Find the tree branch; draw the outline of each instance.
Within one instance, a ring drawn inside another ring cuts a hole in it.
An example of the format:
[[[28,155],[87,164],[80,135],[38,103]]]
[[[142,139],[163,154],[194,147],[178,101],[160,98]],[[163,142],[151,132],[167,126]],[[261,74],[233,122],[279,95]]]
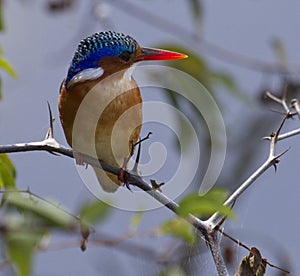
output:
[[[249,176],[249,178],[238,187],[236,191],[233,192],[229,198],[225,201],[224,205],[228,206],[232,206],[241,194],[249,187],[254,183],[256,179],[272,166],[276,169],[276,165],[279,161],[280,157],[288,151],[286,150],[281,153],[276,155],[275,152],[276,147],[275,147],[278,140],[279,133],[281,130],[284,123],[288,117],[288,115],[286,115],[279,127],[277,131],[272,133],[269,138],[270,142],[269,154],[267,159],[253,174]],[[213,229],[220,224],[221,221],[224,220],[224,216],[217,212],[211,216],[207,221],[211,224],[211,226]]]
[[[189,214],[185,219],[199,231],[206,242],[209,246],[211,252],[219,275],[229,275],[221,253],[218,234],[220,224],[227,218],[217,212],[208,219],[204,221],[191,214]],[[232,206],[241,194],[262,174],[270,167],[275,166],[279,161],[279,159],[287,150],[279,154],[275,155],[276,143],[279,141],[295,135],[300,134],[300,128],[280,135],[279,134],[286,119],[290,117],[290,113],[289,109],[287,114],[280,125],[277,131],[272,133],[269,137],[264,138],[270,141],[269,155],[266,161],[227,199],[224,205],[228,206]],[[22,143],[10,145],[0,145],[0,154],[9,153],[35,151],[46,151],[55,155],[60,154],[74,159],[74,151],[59,144],[53,137],[53,121],[51,113],[49,109],[50,119],[50,126],[45,140],[37,142]],[[177,214],[178,204],[169,198],[157,189],[153,189],[153,186],[144,181],[135,171],[125,171],[124,174],[126,179],[129,183],[138,187],[147,193],[176,214]],[[81,153],[83,162],[92,166],[101,168],[106,171],[116,175],[119,174],[120,168],[112,166],[102,161]],[[286,111],[288,110],[284,107],[287,107],[285,94],[282,101],[272,96],[270,98],[277,102],[280,102]],[[298,102],[294,101],[293,107],[299,116]]]
[[[57,143],[54,138],[49,138],[42,141],[38,142],[21,143],[9,145],[0,145],[0,154],[7,153],[25,152],[32,151],[46,151],[50,153],[60,154],[74,159],[74,154],[73,150],[65,147]],[[125,178],[129,183],[138,187],[146,192],[155,199],[175,213],[177,213],[178,204],[173,201],[161,192],[155,189],[141,178],[142,177],[129,171],[125,171]],[[82,154],[83,162],[95,167],[99,167],[106,171],[116,175],[118,175],[120,168],[112,166],[100,160],[94,158],[90,156]],[[203,234],[207,232],[207,226],[200,219],[190,214],[187,218],[188,221]]]

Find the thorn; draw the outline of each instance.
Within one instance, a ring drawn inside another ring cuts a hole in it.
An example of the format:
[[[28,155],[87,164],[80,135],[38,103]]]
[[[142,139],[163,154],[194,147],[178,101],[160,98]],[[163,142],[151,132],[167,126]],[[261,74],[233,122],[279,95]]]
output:
[[[285,154],[290,148],[287,149],[274,157],[272,162],[274,167],[275,173],[277,172],[277,165],[280,161],[280,160],[279,158]]]
[[[138,167],[140,159],[141,149],[141,143],[138,144],[138,149],[136,158],[134,166],[132,170],[134,172],[137,174],[138,174]],[[139,140],[140,142],[140,139]]]
[[[142,139],[139,139],[139,141],[135,143],[133,143],[133,140],[130,140],[131,147],[130,156],[132,156],[134,152],[135,147],[146,140],[149,139],[149,138],[152,133],[153,132],[148,132],[147,136]]]
[[[276,113],[283,115],[286,115],[286,112],[285,112],[271,108],[270,111]]]
[[[143,142],[146,140],[147,140],[151,137],[149,136],[153,134],[152,132],[148,132],[147,136],[140,140],[134,144],[134,147]]]
[[[138,174],[138,167],[140,159],[141,149],[142,142],[143,142],[149,139],[151,134],[152,134],[152,132],[148,132],[147,136],[142,139],[139,138],[139,141],[134,144],[133,145],[133,141],[132,143],[133,147],[131,148],[135,148],[138,144],[138,150],[134,166],[132,170],[135,174]]]
[[[131,185],[127,182],[124,183],[126,187],[129,191],[133,193],[133,192],[129,185]]]
[[[214,227],[214,229],[219,230],[221,226],[225,221],[227,218],[227,216],[223,216],[223,217],[219,223]],[[230,207],[232,210],[236,202],[236,199],[231,203]]]
[[[154,190],[158,190],[158,191],[162,192],[161,187],[166,183],[163,182],[159,184],[155,181],[157,180],[150,179],[151,185]]]
[[[45,138],[46,140],[49,139],[54,138],[53,125],[53,123],[55,120],[52,115],[51,107],[49,102],[47,101],[49,116],[49,128],[46,134]]]
[[[289,148],[280,153],[274,157],[274,160],[278,160],[277,164],[279,162],[279,158],[289,151],[291,147],[289,147]]]

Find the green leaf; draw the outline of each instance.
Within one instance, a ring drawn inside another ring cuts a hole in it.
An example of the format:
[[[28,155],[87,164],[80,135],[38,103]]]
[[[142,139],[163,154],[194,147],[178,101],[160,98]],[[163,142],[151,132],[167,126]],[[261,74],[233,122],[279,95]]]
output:
[[[137,211],[139,212],[136,212],[134,216],[131,219],[130,227],[134,229],[136,229],[141,221],[142,218],[144,214],[145,213],[141,211]]]
[[[2,188],[11,189],[16,188],[15,179],[16,175],[16,171],[14,166],[9,157],[7,154],[1,154],[0,157],[0,188]]]
[[[45,226],[59,227],[68,230],[74,230],[77,226],[77,222],[74,217],[65,212],[62,208],[45,201],[38,198],[31,197],[25,196],[18,192],[8,192],[4,195],[6,195],[6,205],[13,207],[23,211],[26,215],[26,212],[33,214],[37,218],[41,219]]]
[[[207,216],[211,215],[216,212],[218,212],[223,215],[233,218],[234,214],[231,208],[223,205],[224,202],[227,196],[227,192],[223,189],[217,188],[219,189],[213,189],[208,192],[205,195],[201,196],[197,193],[192,193],[186,196],[180,201],[178,210],[177,212],[180,216],[185,217],[190,213],[197,216]]]
[[[191,245],[195,243],[196,239],[195,233],[193,229],[193,226],[191,225],[183,219],[179,217],[176,217],[176,218],[169,220],[162,224],[160,228],[159,229],[160,233],[165,234],[167,234],[181,239]]]
[[[167,267],[157,275],[161,276],[186,276],[187,274],[185,272],[180,266],[173,265],[168,267]]]
[[[32,265],[34,255],[37,244],[40,238],[40,235],[35,233],[31,231],[27,232],[19,231],[21,232],[11,232],[7,233],[4,237],[8,253],[10,259],[16,267],[17,272],[16,275],[27,276],[31,275]]]
[[[15,71],[8,61],[4,58],[5,57],[0,56],[0,68],[2,68],[4,70],[13,77],[16,78],[17,76],[16,72]]]
[[[16,78],[17,76],[16,72],[15,71],[8,61],[2,56],[3,54],[3,50],[1,46],[0,47],[0,69],[2,69],[12,76],[12,77]],[[0,100],[2,97],[2,86],[1,75],[0,78]],[[0,7],[0,29],[1,27],[1,5]],[[1,4],[1,0],[0,0],[0,4]]]
[[[105,218],[109,210],[109,206],[105,203],[97,199],[94,201],[85,203],[81,208],[80,213],[80,217],[83,223],[87,224],[87,225],[91,224],[95,224]]]

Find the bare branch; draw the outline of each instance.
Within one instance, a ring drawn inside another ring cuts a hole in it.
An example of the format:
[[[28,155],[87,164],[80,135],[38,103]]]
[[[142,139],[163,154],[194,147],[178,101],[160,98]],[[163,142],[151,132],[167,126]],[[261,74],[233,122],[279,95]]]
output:
[[[290,137],[300,134],[300,128],[294,130],[278,135],[277,140],[278,141],[283,140]],[[269,139],[269,138],[270,137],[266,138]]]
[[[296,99],[292,99],[291,102],[292,106],[297,114],[300,120],[300,112],[299,101]]]
[[[287,88],[285,88],[284,92],[281,98],[279,98],[274,95],[268,91],[265,94],[265,96],[269,98],[275,102],[281,105],[284,109],[287,115],[288,114],[290,113],[290,110],[287,104],[286,94]]]
[[[282,127],[288,116],[287,114],[282,121],[277,131],[272,133],[269,138],[270,142],[270,144],[269,155],[267,159],[247,180],[238,187],[236,191],[233,192],[229,198],[225,201],[224,205],[229,206],[230,206],[235,203],[235,202],[246,189],[254,183],[256,179],[272,166],[275,166],[275,170],[276,169],[276,165],[279,161],[279,157],[281,157],[285,152],[286,154],[287,150],[277,155],[275,154],[276,144],[278,140],[279,134],[280,130],[281,132]],[[206,222],[210,224],[213,229],[217,227],[224,219],[224,216],[217,212],[217,213],[213,214]]]
[[[210,233],[207,238],[208,240],[208,244],[210,248],[216,267],[219,275],[221,276],[225,276],[229,275],[223,257],[221,253],[219,236],[218,235],[218,231],[214,231]]]
[[[57,143],[55,139],[51,138],[38,142],[22,143],[10,145],[0,145],[0,154],[3,153],[28,152],[29,151],[46,151],[52,153],[57,153],[74,159],[74,154],[73,150],[65,147]],[[176,213],[177,212],[178,204],[173,201],[165,195],[144,181],[139,175],[132,173],[128,171],[125,171],[125,177],[128,182],[138,187],[146,192],[162,204],[164,205],[172,211]],[[90,156],[82,154],[83,162],[88,164],[92,166],[99,167],[106,171],[116,175],[118,175],[120,169],[116,167],[110,165],[100,160],[94,158]],[[192,215],[188,215],[187,219],[190,223],[202,233],[207,233],[207,226],[199,219]]]
[[[219,232],[226,237],[238,245],[244,248],[250,252],[251,250],[251,248],[247,245],[239,240],[235,238],[223,231],[223,229],[219,229]],[[280,270],[285,273],[289,274],[290,272],[287,270],[275,265],[271,263],[267,260],[266,261],[266,262],[269,266],[277,269]]]
[[[224,216],[218,213],[214,213],[208,220],[204,221],[191,214],[186,217],[186,220],[198,230],[199,230],[209,247],[215,262],[216,267],[219,275],[228,275],[225,263],[221,254],[218,233],[221,223],[225,220]],[[276,144],[278,141],[300,133],[300,129],[299,129],[279,135],[283,125],[290,114],[290,112],[288,112],[276,132],[265,138],[270,141],[269,155],[266,161],[240,186],[227,200],[224,204],[228,206],[233,205],[239,196],[262,174],[270,167],[277,164],[279,161],[279,157],[283,155],[286,151],[283,152],[277,155],[275,154]],[[60,154],[74,159],[74,151],[59,144],[53,137],[53,120],[50,108],[49,106],[50,126],[45,140],[37,142],[22,143],[10,145],[0,145],[0,153],[8,153],[34,151],[46,151],[53,154]],[[145,182],[140,175],[138,175],[136,171],[124,171],[125,178],[129,183],[138,187],[147,193],[176,214],[177,214],[178,204],[163,194],[160,190]],[[82,154],[83,162],[92,166],[101,168],[106,171],[118,176],[120,168],[112,166],[90,156]],[[294,108],[297,113],[297,107]],[[28,191],[28,193],[37,196]],[[282,98],[285,99],[285,94]],[[148,139],[149,135],[145,138]]]

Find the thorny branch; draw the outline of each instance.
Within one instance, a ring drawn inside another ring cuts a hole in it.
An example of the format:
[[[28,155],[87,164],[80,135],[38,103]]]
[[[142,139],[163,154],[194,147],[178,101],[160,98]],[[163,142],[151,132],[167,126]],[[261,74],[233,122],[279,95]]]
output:
[[[269,155],[266,161],[243,183],[240,186],[226,201],[223,205],[232,206],[241,194],[263,173],[272,166],[276,167],[280,157],[288,151],[277,154],[275,152],[277,142],[295,135],[300,134],[300,129],[298,129],[281,134],[280,133],[284,124],[287,119],[296,114],[300,117],[300,110],[298,100],[292,100],[290,107],[288,106],[285,93],[281,99],[277,98],[269,92],[267,96],[279,104],[279,102],[287,113],[277,131],[272,133],[269,137],[263,138],[270,141]],[[215,212],[208,220],[204,221],[191,214],[185,219],[196,228],[202,235],[209,246],[217,268],[219,275],[229,275],[221,253],[219,242],[218,232],[221,224],[227,218]],[[53,154],[60,154],[74,159],[74,151],[61,145],[53,138],[53,120],[50,107],[49,106],[50,122],[50,126],[46,136],[45,140],[38,142],[21,143],[17,144],[0,146],[0,154],[7,153],[35,151],[46,151]],[[132,171],[125,171],[125,178],[129,183],[138,187],[146,192],[177,215],[178,204],[173,201],[160,191],[144,181],[141,176]],[[82,158],[84,162],[93,166],[101,168],[106,171],[117,175],[119,172],[119,168],[109,165],[102,161],[83,154]],[[294,110],[293,114],[290,109]]]
[[[268,157],[266,161],[243,183],[239,186],[237,190],[233,192],[229,198],[225,201],[224,205],[229,206],[231,206],[246,189],[251,186],[258,177],[263,174],[266,170],[272,166],[276,168],[276,164],[279,163],[279,158],[288,151],[286,150],[276,155],[275,152],[275,148],[277,141],[278,136],[281,129],[287,117],[287,115],[283,120],[280,126],[277,131],[272,133],[269,138],[270,142],[269,156]],[[218,213],[213,214],[208,220],[209,223],[211,223],[211,227],[214,228],[220,224],[220,221],[224,219],[224,216],[223,216]]]
[[[300,133],[300,129],[298,129],[281,134],[280,133],[285,122],[289,118],[297,114],[300,119],[300,112],[299,103],[297,99],[292,99],[290,105],[288,104],[287,93],[287,87],[285,87],[281,98],[277,97],[268,91],[266,92],[266,96],[275,102],[280,104],[284,110],[286,114],[281,123],[277,131],[272,133],[269,137],[263,137],[264,140],[269,140],[270,142],[269,155],[267,159],[245,182],[240,185],[236,191],[234,191],[224,204],[225,205],[230,206],[235,203],[238,197],[262,174],[269,168],[274,165],[275,171],[279,162],[279,158],[288,151],[288,149],[278,154],[275,153],[276,147],[277,142],[286,138],[291,137]],[[207,220],[211,225],[212,228],[219,226],[221,221],[224,220],[224,216],[222,216],[218,213],[216,213]]]

